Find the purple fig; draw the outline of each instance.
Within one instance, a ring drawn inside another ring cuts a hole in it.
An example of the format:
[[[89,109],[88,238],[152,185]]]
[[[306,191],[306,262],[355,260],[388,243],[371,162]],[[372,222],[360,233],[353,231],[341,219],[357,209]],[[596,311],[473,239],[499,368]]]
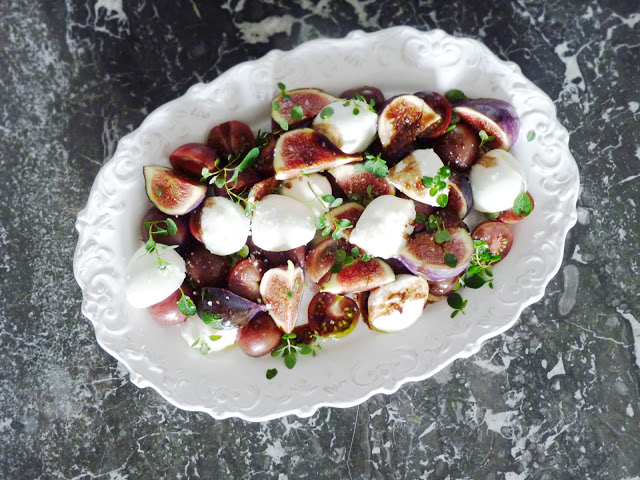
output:
[[[221,325],[224,328],[228,328],[241,327],[245,325],[258,313],[266,310],[265,306],[256,303],[248,300],[228,290],[220,288],[208,288],[201,288],[197,304],[198,314],[205,323]]]
[[[471,125],[479,131],[484,130],[488,136],[494,136],[494,140],[486,143],[486,147],[490,150],[500,148],[508,151],[516,141],[519,131],[520,125],[520,121],[514,107],[509,103],[503,100],[488,98],[480,98],[459,103],[453,108],[453,112],[459,116],[462,120]]]
[[[318,89],[311,88],[288,91],[275,97],[272,103],[272,115],[273,125],[275,129],[288,130],[292,128],[298,128],[302,126],[307,126],[313,119],[324,107],[339,99]],[[292,111],[295,107],[298,114],[292,119]]]
[[[169,215],[183,215],[189,212],[198,206],[204,198],[206,191],[206,185],[195,182],[184,175],[170,168],[158,166],[145,166],[143,169],[146,187],[146,192],[149,198],[159,210]]]

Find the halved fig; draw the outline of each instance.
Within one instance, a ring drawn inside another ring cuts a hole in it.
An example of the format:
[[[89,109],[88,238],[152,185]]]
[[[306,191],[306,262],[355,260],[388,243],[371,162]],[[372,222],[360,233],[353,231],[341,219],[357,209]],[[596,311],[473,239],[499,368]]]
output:
[[[269,314],[264,312],[256,314],[246,325],[239,329],[237,342],[242,351],[250,356],[257,357],[262,356],[270,352],[280,344],[282,333]]]
[[[260,293],[260,282],[266,270],[266,266],[262,260],[247,258],[238,263],[230,272],[228,278],[228,289],[234,293],[257,303],[261,303],[262,299]]]
[[[140,227],[140,237],[144,244],[149,240],[149,226],[144,225],[149,222],[159,222],[155,228],[154,226],[152,231],[154,240],[165,245],[178,245],[181,249],[186,246],[191,237],[189,230],[189,222],[187,216],[175,216],[165,214],[155,207],[151,207],[145,214],[142,219]],[[159,229],[167,230],[166,220],[171,217],[177,228],[176,234],[171,235],[167,234],[161,234],[153,233]]]
[[[365,207],[356,202],[348,202],[337,207],[329,211],[326,215],[335,229],[339,220],[349,220],[352,226],[342,230],[343,236],[346,240],[348,240],[352,231],[365,209]]]
[[[246,123],[234,120],[223,123],[213,127],[210,131],[207,138],[207,145],[215,150],[220,156],[222,161],[226,161],[229,156],[240,156],[247,153],[256,146],[255,137],[250,127]]]
[[[201,220],[202,214],[202,210],[201,206],[195,209],[189,216],[189,230],[192,236],[197,240],[202,243],[203,242],[202,237]]]
[[[309,128],[304,128],[284,133],[278,140],[274,152],[274,168],[276,173],[275,178],[281,180],[294,178],[301,174],[314,172],[361,160],[362,156],[358,154],[345,154],[336,147],[323,135]]]
[[[266,310],[265,306],[256,303],[246,299],[228,290],[221,288],[213,288],[207,287],[201,289],[197,304],[197,308],[200,318],[206,323],[210,323],[220,321],[222,328],[230,328],[241,327],[245,325],[257,314]]]
[[[191,211],[199,205],[204,198],[207,187],[190,179],[186,176],[170,168],[158,166],[145,166],[143,169],[145,180],[147,196],[156,207],[161,211],[170,215],[183,215]]]
[[[351,298],[327,292],[319,292],[312,299],[308,308],[308,323],[311,330],[319,336],[337,339],[345,336],[353,331],[360,315],[358,304]]]
[[[376,87],[370,86],[363,86],[358,88],[349,89],[345,91],[340,94],[340,98],[347,99],[351,99],[356,98],[356,95],[361,95],[369,105],[372,99],[373,101],[373,107],[377,112],[382,107],[385,101],[385,97],[381,90]]]
[[[425,101],[430,108],[440,116],[440,119],[430,125],[420,136],[421,139],[431,139],[436,138],[445,133],[451,121],[452,113],[452,108],[450,102],[440,93],[433,91],[423,91],[413,94]]]
[[[304,288],[304,273],[302,268],[294,266],[292,262],[288,262],[288,266],[272,268],[265,273],[260,283],[260,293],[265,306],[276,324],[280,329],[286,333],[291,333],[295,325]]]
[[[376,197],[384,195],[395,195],[396,191],[395,187],[391,185],[386,177],[377,177],[375,174],[364,171],[361,163],[353,163],[329,169],[329,173],[335,178],[336,182],[343,190],[348,195],[358,195],[364,198],[371,197]]]
[[[336,251],[339,249],[346,249],[346,241],[330,238],[319,243],[316,247],[312,249],[307,258],[307,274],[312,282],[317,283],[328,273],[331,267],[336,263],[335,258]]]
[[[471,187],[468,179],[463,176],[456,175],[451,177],[448,184],[449,186],[448,201],[446,207],[446,209],[453,212],[461,219],[466,217],[470,211],[473,205],[473,199]]]
[[[321,285],[321,291],[339,294],[357,293],[373,289],[394,281],[396,276],[389,265],[381,259],[375,258],[368,261],[358,259],[353,264],[344,266],[339,273],[332,273],[328,280]]]
[[[306,244],[293,249],[277,252],[263,250],[263,258],[272,266],[281,266],[286,265],[290,260],[295,265],[304,268],[306,264],[307,251]]]
[[[399,95],[389,100],[380,113],[378,124],[378,133],[383,149],[387,155],[396,156],[412,143],[434,123],[440,120],[440,116],[422,99],[414,95]]]
[[[214,172],[218,169],[215,164],[217,157],[217,152],[206,144],[198,143],[188,143],[179,147],[170,154],[169,159],[172,166],[175,170],[200,178],[202,175],[203,168],[207,168],[210,172]]]
[[[452,237],[449,241],[439,244],[435,241],[435,233],[421,233],[411,238],[404,248],[400,250],[398,257],[412,273],[419,275],[428,280],[435,281],[446,279],[460,274],[467,268],[474,251],[474,245],[470,235],[463,227],[446,228]],[[458,263],[453,267],[448,265],[445,260],[445,253],[449,253],[456,257]]]
[[[202,243],[194,242],[184,255],[187,277],[196,288],[209,287],[222,287],[226,285],[227,281],[227,277],[230,267],[230,263],[228,258],[211,253]]]
[[[490,98],[480,98],[469,100],[456,105],[453,110],[459,117],[479,131],[483,130],[489,135],[494,137],[493,141],[486,143],[488,150],[500,148],[508,151],[515,142],[518,136],[520,125],[520,120],[514,107],[509,103],[502,100]]]
[[[285,99],[283,93],[275,97],[272,104],[275,107],[279,105],[279,108],[272,108],[271,112],[274,129],[282,128],[281,123],[287,122],[288,129],[297,128],[301,126],[306,126],[324,107],[339,99],[321,90],[313,88],[307,88],[305,89],[297,89],[285,92],[289,98]],[[291,112],[294,107],[300,107],[302,110],[302,116],[296,120],[292,119]]]
[[[262,200],[266,196],[270,194],[276,193],[281,182],[274,177],[270,177],[254,184],[249,192],[248,197],[248,202],[253,203]]]

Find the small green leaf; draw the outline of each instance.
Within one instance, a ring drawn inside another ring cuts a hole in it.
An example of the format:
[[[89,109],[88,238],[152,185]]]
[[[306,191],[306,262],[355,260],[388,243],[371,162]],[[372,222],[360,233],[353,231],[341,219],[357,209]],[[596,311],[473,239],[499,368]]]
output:
[[[433,186],[433,181],[434,181],[433,177],[425,176],[423,176],[422,179],[422,183],[425,187],[429,188]]]
[[[284,358],[285,366],[289,369],[295,368],[294,367],[296,363],[296,358],[294,354],[290,353],[284,356]]]
[[[341,198],[337,198],[331,202],[329,206],[329,208],[335,208],[343,204],[343,199]]]
[[[366,262],[370,261],[372,259],[372,255],[368,253],[364,253],[362,257],[362,260]]]
[[[461,296],[457,293],[451,293],[447,298],[447,302],[450,307],[455,309],[459,309],[462,308],[463,301]]]
[[[358,115],[360,112],[360,110],[356,107],[354,107],[352,111],[353,115]]]
[[[484,130],[480,130],[478,133],[481,140],[481,142],[480,147],[481,147],[487,142],[493,141],[496,137],[487,134]]]
[[[536,137],[536,135],[535,131],[532,130],[528,132],[527,137],[526,137],[528,142],[529,142],[533,141]]]
[[[328,106],[322,109],[319,114],[321,119],[327,119],[331,117],[334,113],[334,109]]]
[[[442,207],[446,207],[446,206],[448,203],[448,195],[446,194],[442,194],[438,195],[436,200],[439,206]]]
[[[445,133],[450,131],[456,127],[456,125],[457,124],[453,123],[449,125],[445,132]]]
[[[309,345],[305,344],[301,344],[297,346],[298,350],[298,354],[299,353],[302,355],[307,355],[313,352],[312,348]]]
[[[330,226],[328,226],[324,228],[322,232],[322,235],[325,236],[329,235],[332,231],[332,227]]]
[[[222,326],[221,322],[222,318],[221,316],[217,314],[213,314],[209,312],[203,312],[201,318],[203,322],[204,323],[209,325],[213,328],[218,328],[222,327]],[[213,325],[218,325],[219,323],[220,327],[217,327]]]
[[[301,106],[294,106],[291,111],[290,113],[292,121],[297,121],[301,120],[304,116],[304,114],[303,110]]]
[[[293,294],[291,290],[287,288],[286,290],[285,288],[285,292],[287,296],[287,297],[291,299],[293,296]]]
[[[297,335],[293,333],[288,333],[290,334],[284,334],[282,337],[282,338],[287,340],[294,339],[298,336]]]
[[[368,198],[369,197],[372,197],[373,186],[370,184],[369,183],[366,190]]]
[[[434,238],[437,244],[441,244],[447,242],[451,239],[451,234],[446,230],[439,230],[435,232]]]
[[[272,369],[268,369],[266,373],[266,378],[269,380],[273,379],[277,374],[278,373],[277,369],[273,368]]]
[[[279,111],[279,110],[281,106],[280,102],[276,100],[273,100],[272,105],[273,112],[274,111]]]
[[[158,188],[156,190],[156,194],[159,198],[162,195],[163,191],[162,189]]]
[[[225,185],[226,181],[226,179],[222,176],[217,176],[219,177],[214,177],[213,182],[214,183],[216,187],[221,188]]]
[[[321,229],[326,227],[326,218],[324,215],[320,215],[322,216],[317,217],[315,221],[315,225],[317,229]]]
[[[202,344],[200,347],[200,353],[203,355],[207,355],[211,349],[210,348],[208,344],[204,343],[202,343]]]
[[[335,264],[330,267],[330,272],[336,274],[340,273],[342,269],[342,264],[338,263]]]
[[[223,337],[219,335],[210,335],[209,338],[212,341],[216,341],[221,339]]]
[[[285,85],[281,82],[278,82],[277,85],[278,89],[282,92],[283,92],[283,94],[286,89]]]
[[[344,229],[347,228],[351,228],[352,226],[352,225],[349,219],[339,219],[337,222],[338,226]]]
[[[354,262],[355,261],[353,257],[351,256],[347,256],[343,262],[345,266],[352,265]]]
[[[497,219],[500,214],[500,212],[491,213],[489,212],[484,212],[485,219],[486,218],[490,220],[493,220]]]
[[[297,292],[299,289],[299,278],[296,278],[294,284],[294,292]]]
[[[277,120],[279,125],[282,130],[286,131],[289,129],[289,125],[288,122],[283,118],[281,117]]]
[[[145,248],[148,253],[151,253],[155,250],[156,246],[156,242],[152,239],[154,238],[150,237],[145,244]]]
[[[457,267],[458,263],[457,257],[453,254],[447,251],[444,255],[444,261],[446,265],[452,268]]]
[[[241,257],[245,258],[248,256],[249,252],[249,248],[246,244],[237,252]]]
[[[346,251],[342,249],[338,249],[335,254],[335,260],[341,263],[345,260],[347,256]]]
[[[479,275],[475,274],[474,275],[468,276],[465,279],[465,286],[473,289],[477,289],[482,287],[486,282],[486,280]]]
[[[452,89],[445,92],[445,97],[449,102],[453,104],[458,103],[465,101],[469,99],[464,93],[464,92],[458,89]]]
[[[351,250],[352,255],[357,256],[359,255],[359,251],[358,247],[353,247]]]
[[[174,220],[170,218],[167,218],[166,221],[168,234],[171,235],[175,235],[177,232],[177,226]]]
[[[182,293],[181,297],[177,303],[177,308],[183,315],[187,316],[191,316],[195,315],[197,310],[195,305],[191,298],[183,293]]]
[[[324,202],[331,204],[335,199],[335,197],[334,196],[329,194],[330,195],[324,195],[321,197]]]
[[[531,201],[527,193],[523,190],[516,198],[514,202],[513,208],[514,212],[517,216],[522,217],[528,216],[531,212],[533,208]]]
[[[240,172],[244,171],[248,169],[256,163],[258,159],[260,151],[258,147],[254,147],[253,149],[248,152],[240,164],[235,169]]]

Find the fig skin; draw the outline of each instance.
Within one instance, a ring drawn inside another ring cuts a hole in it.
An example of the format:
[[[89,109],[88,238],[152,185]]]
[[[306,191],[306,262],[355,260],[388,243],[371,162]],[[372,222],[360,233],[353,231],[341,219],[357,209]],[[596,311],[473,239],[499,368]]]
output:
[[[207,138],[207,145],[216,151],[224,162],[228,161],[229,156],[243,156],[256,146],[255,137],[250,127],[244,122],[233,120],[214,126],[210,131]]]
[[[260,292],[260,282],[266,270],[266,266],[262,260],[247,258],[238,263],[230,272],[228,278],[228,289],[234,293],[257,303],[262,303]]]
[[[460,118],[473,127],[477,131],[484,130],[489,136],[494,136],[494,140],[486,143],[487,150],[500,148],[509,151],[517,139],[520,128],[520,120],[514,107],[509,103],[505,101],[493,98],[477,98],[456,104],[453,110]]]
[[[445,210],[455,213],[460,219],[464,219],[472,209],[473,203],[473,199],[471,187],[469,181],[465,176],[457,175],[451,177],[449,184],[448,202],[445,208]]]
[[[434,140],[433,148],[444,164],[455,170],[462,172],[468,172],[479,157],[480,155],[480,140],[478,134],[469,126],[459,122],[455,127]]]
[[[280,104],[280,108],[276,110],[271,111],[273,132],[282,130],[278,120],[286,121],[290,130],[309,126],[315,117],[324,107],[339,99],[319,89],[312,88],[290,90],[285,92],[289,95],[289,99],[284,99],[282,92],[272,100]],[[291,117],[291,111],[296,106],[301,106],[303,114],[301,120],[293,121]]]
[[[162,301],[148,307],[147,308],[153,319],[157,322],[164,325],[174,325],[185,322],[188,317],[178,310],[177,306],[183,292],[187,296],[193,301],[196,296],[190,286],[186,283],[183,283],[182,286]]]
[[[149,228],[145,228],[144,224],[147,222],[157,222],[155,221],[165,222],[167,218],[171,218],[176,223],[177,231],[175,235],[164,234],[153,234],[153,237],[156,242],[166,245],[178,245],[180,249],[184,249],[188,244],[191,239],[189,224],[189,217],[183,216],[168,215],[162,212],[156,207],[151,207],[145,214],[142,219],[140,227],[140,237],[143,243],[147,242],[149,238]],[[166,225],[162,223],[157,227],[165,229]]]
[[[203,168],[207,168],[211,172],[218,171],[215,163],[218,156],[216,151],[207,145],[199,143],[189,143],[179,147],[170,154],[169,159],[170,163],[175,170],[195,177],[199,179],[202,175]]]
[[[385,102],[385,97],[381,90],[376,87],[370,86],[363,86],[358,88],[354,88],[346,90],[340,94],[340,98],[347,99],[351,99],[356,98],[356,95],[361,95],[369,104],[371,100],[375,100],[374,101],[373,109],[377,112],[381,109]]]
[[[204,320],[207,313],[221,316],[221,323],[223,328],[228,328],[241,327],[247,324],[255,315],[266,310],[265,306],[256,303],[246,299],[226,289],[212,287],[200,288],[200,294],[196,303],[199,315]]]
[[[211,287],[224,287],[227,283],[227,278],[230,268],[229,259],[209,252],[203,244],[198,242],[195,242],[186,252],[184,256],[187,273],[187,277],[193,284],[196,288]]]

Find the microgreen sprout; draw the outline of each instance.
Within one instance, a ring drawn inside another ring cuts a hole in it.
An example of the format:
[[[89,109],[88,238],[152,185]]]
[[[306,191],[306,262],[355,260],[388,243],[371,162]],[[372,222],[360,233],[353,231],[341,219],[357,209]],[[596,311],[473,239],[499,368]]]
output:
[[[295,365],[297,361],[297,354],[304,355],[312,354],[314,357],[316,354],[316,350],[322,350],[321,346],[317,344],[296,343],[295,340],[297,336],[292,333],[284,334],[283,333],[281,343],[270,353],[273,358],[283,357],[285,365],[288,369],[292,369]],[[274,373],[271,378],[276,375]],[[267,372],[267,378],[269,378],[268,374]]]
[[[360,173],[362,172],[366,172],[374,174],[377,178],[387,177],[389,170],[385,160],[381,158],[380,154],[376,156],[372,155],[368,153],[365,153],[365,163],[356,165],[356,172]]]
[[[485,284],[488,284],[490,288],[493,288],[493,276],[491,266],[502,258],[498,255],[493,255],[486,241],[474,240],[474,252],[471,259],[469,268],[465,274],[461,277],[459,282],[455,287],[456,290],[462,286],[476,289],[481,287]]]
[[[374,200],[375,196],[373,194],[373,185],[369,184],[366,189],[366,196],[359,193],[354,193],[348,194],[348,200],[360,203],[365,207]]]
[[[325,213],[316,218],[315,225],[317,229],[321,229],[324,236],[331,234],[332,238],[339,239],[344,236],[344,230],[353,227],[349,219],[334,219],[329,213]],[[309,183],[309,187],[316,198],[326,208],[335,208],[343,204],[343,199],[334,197],[333,195],[325,195],[319,197]]]
[[[360,252],[358,248],[354,246],[349,252],[343,249],[338,249],[335,254],[335,263],[331,266],[330,271],[332,273],[340,273],[344,267],[353,264],[356,260],[360,259],[366,262],[370,261],[372,257],[369,253],[365,252]]]
[[[527,137],[526,137],[528,142],[529,142],[533,141],[536,137],[536,135],[535,131],[532,130],[527,133]]]
[[[335,113],[332,107],[326,106],[321,110],[319,114],[320,118],[324,120],[329,118]]]
[[[191,346],[192,348],[197,346],[200,344],[199,350],[202,355],[207,355],[211,349],[207,343],[207,342],[202,340],[202,338],[198,338]],[[222,336],[218,335],[211,335],[207,337],[211,341],[216,341],[222,338]]]
[[[447,297],[447,302],[450,307],[454,309],[450,316],[452,319],[460,313],[465,314],[464,309],[467,304],[467,300],[463,300],[459,293],[454,292]]]
[[[418,223],[424,223],[425,227],[428,231],[435,232],[434,237],[436,243],[441,244],[448,242],[451,238],[450,232],[445,228],[444,224],[444,220],[440,217],[432,214],[427,217],[426,215],[422,214],[416,214],[416,219],[414,220]]]
[[[514,202],[513,209],[515,214],[519,217],[523,217],[528,216],[531,212],[533,208],[529,195],[523,190],[516,198]]]
[[[355,99],[367,105],[367,109],[371,112],[373,113],[377,113],[374,107],[375,105],[375,100],[372,98],[368,103],[365,97],[360,94],[356,92]]]
[[[194,316],[197,311],[195,304],[189,296],[185,294],[181,287],[180,289],[181,296],[177,303],[177,307],[180,312],[186,316]]]
[[[489,135],[483,130],[479,130],[478,134],[481,140],[479,147],[483,147],[484,144],[491,141],[495,140],[495,136]]]
[[[445,92],[445,97],[450,103],[454,104],[469,100],[469,99],[464,93],[464,92],[458,89],[452,89]]]
[[[175,235],[177,232],[177,226],[174,220],[168,217],[166,220],[162,220],[151,222],[144,222],[143,227],[149,230],[149,238],[145,244],[145,248],[148,254],[156,253],[157,257],[157,262],[156,267],[161,270],[164,270],[170,264],[162,259],[156,242],[153,235]],[[163,249],[177,248],[176,244],[171,246],[164,246]],[[165,223],[165,228],[161,228],[159,224]]]
[[[277,374],[278,372],[276,368],[271,368],[273,369],[268,369],[266,373],[266,378],[269,380],[273,379]]]
[[[451,175],[451,171],[449,167],[445,166],[442,166],[434,177],[426,176],[422,176],[422,184],[427,188],[429,188],[429,195],[432,197],[436,197],[436,201],[440,207],[445,207],[448,202],[448,193],[444,193],[444,191],[447,187],[446,179]]]
[[[204,323],[215,329],[220,329],[224,328],[222,321],[222,317],[218,314],[214,314],[210,312],[203,312],[201,318]]]

